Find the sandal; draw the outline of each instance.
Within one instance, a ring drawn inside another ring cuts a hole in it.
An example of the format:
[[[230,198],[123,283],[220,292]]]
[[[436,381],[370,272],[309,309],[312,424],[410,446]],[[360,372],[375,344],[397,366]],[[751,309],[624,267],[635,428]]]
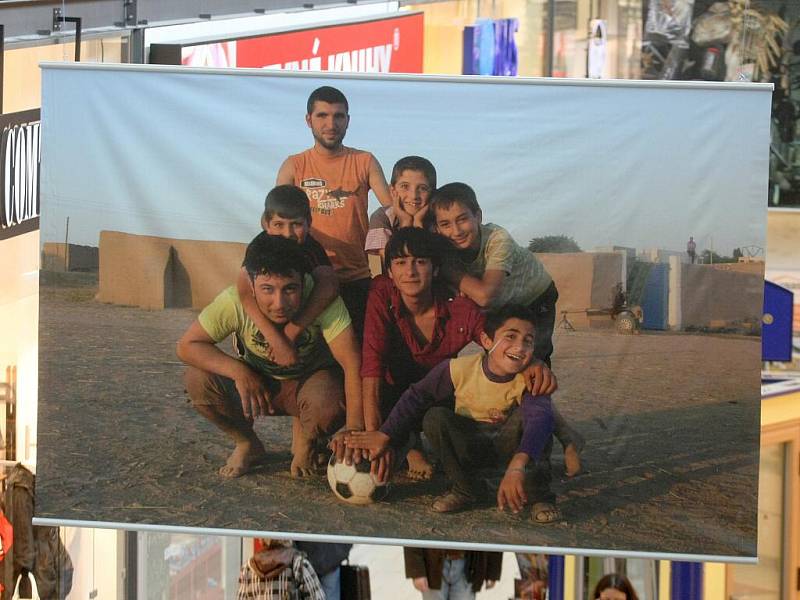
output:
[[[563,518],[560,511],[554,504],[547,502],[538,502],[533,504],[531,511],[531,519],[534,523],[543,524],[547,524],[559,521]]]

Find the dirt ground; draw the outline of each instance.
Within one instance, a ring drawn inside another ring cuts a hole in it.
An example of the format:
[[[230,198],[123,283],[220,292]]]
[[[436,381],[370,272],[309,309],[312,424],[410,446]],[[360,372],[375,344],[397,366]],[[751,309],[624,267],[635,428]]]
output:
[[[625,336],[608,331],[556,331],[553,365],[561,386],[554,399],[564,415],[586,438],[583,474],[569,480],[563,477],[563,458],[559,447],[553,453],[554,487],[565,520],[555,525],[533,525],[526,517],[500,514],[492,504],[454,515],[437,515],[428,509],[434,497],[446,488],[441,476],[429,484],[397,480],[387,501],[360,508],[336,500],[323,477],[297,481],[288,477],[290,422],[285,416],[259,420],[256,427],[271,453],[271,461],[258,471],[234,480],[222,480],[216,473],[230,450],[227,440],[188,406],[182,384],[183,367],[174,354],[175,342],[196,315],[189,309],[154,311],[95,303],[92,277],[54,278],[44,277],[41,293],[37,491],[36,517],[406,539],[419,539],[623,551],[748,556],[756,554],[760,339],[756,338],[657,333]]]

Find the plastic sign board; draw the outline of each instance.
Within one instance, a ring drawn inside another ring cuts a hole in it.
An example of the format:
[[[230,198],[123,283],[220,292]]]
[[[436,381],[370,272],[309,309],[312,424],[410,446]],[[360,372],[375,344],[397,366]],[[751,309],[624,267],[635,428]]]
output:
[[[230,40],[222,40],[205,43],[169,44],[151,44],[151,62],[204,67],[247,67],[288,70],[378,73],[421,73],[423,69],[423,12],[397,14],[391,17],[331,25]]]

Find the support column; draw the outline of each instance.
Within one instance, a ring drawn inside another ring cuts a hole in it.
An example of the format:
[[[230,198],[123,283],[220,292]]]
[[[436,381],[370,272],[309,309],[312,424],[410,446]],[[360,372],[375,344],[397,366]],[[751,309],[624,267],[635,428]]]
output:
[[[695,562],[681,562],[673,561],[671,565],[671,600],[702,600],[703,576],[703,564]]]
[[[563,556],[558,556],[552,555],[548,557],[548,600],[564,600],[564,586],[565,564]]]
[[[681,308],[682,286],[682,273],[683,265],[679,256],[669,256],[668,315],[668,325],[670,330],[678,330],[682,329],[682,313]]]

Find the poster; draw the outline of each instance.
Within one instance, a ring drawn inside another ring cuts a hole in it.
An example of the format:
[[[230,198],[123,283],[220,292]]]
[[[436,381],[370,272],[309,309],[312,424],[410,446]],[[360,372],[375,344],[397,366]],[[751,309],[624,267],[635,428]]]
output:
[[[741,246],[764,245],[766,212],[763,200],[769,135],[769,86],[647,83],[301,74],[147,67],[46,65],[43,72],[42,250],[63,240],[65,220],[70,217],[70,243],[100,248],[96,296],[74,295],[68,280],[41,289],[37,519],[150,525],[404,543],[540,548],[555,552],[751,558],[755,557],[760,395],[760,329],[763,271],[758,265],[718,262]],[[462,181],[474,188],[484,222],[502,226],[523,249],[570,238],[577,247],[550,247],[537,255],[558,288],[551,363],[559,381],[553,404],[583,439],[581,474],[566,478],[562,449],[556,441],[551,454],[551,488],[562,520],[545,526],[531,521],[529,506],[518,514],[498,511],[492,495],[456,514],[438,514],[430,505],[449,488],[441,469],[427,483],[409,480],[399,459],[387,499],[364,506],[345,504],[332,495],[324,475],[291,478],[291,420],[285,417],[256,418],[255,428],[269,458],[262,467],[232,480],[219,477],[233,444],[188,403],[176,345],[204,308],[237,279],[246,244],[259,232],[264,200],[285,160],[314,143],[305,119],[308,94],[323,84],[341,89],[348,101],[350,118],[343,144],[371,152],[388,178],[399,157],[421,154],[436,166],[438,185]],[[619,326],[619,294],[623,293],[638,334]],[[690,235],[698,246],[694,264],[685,250]],[[119,119],[118,98],[128,98],[127,118]],[[79,137],[86,151],[75,153],[72,141]]]

